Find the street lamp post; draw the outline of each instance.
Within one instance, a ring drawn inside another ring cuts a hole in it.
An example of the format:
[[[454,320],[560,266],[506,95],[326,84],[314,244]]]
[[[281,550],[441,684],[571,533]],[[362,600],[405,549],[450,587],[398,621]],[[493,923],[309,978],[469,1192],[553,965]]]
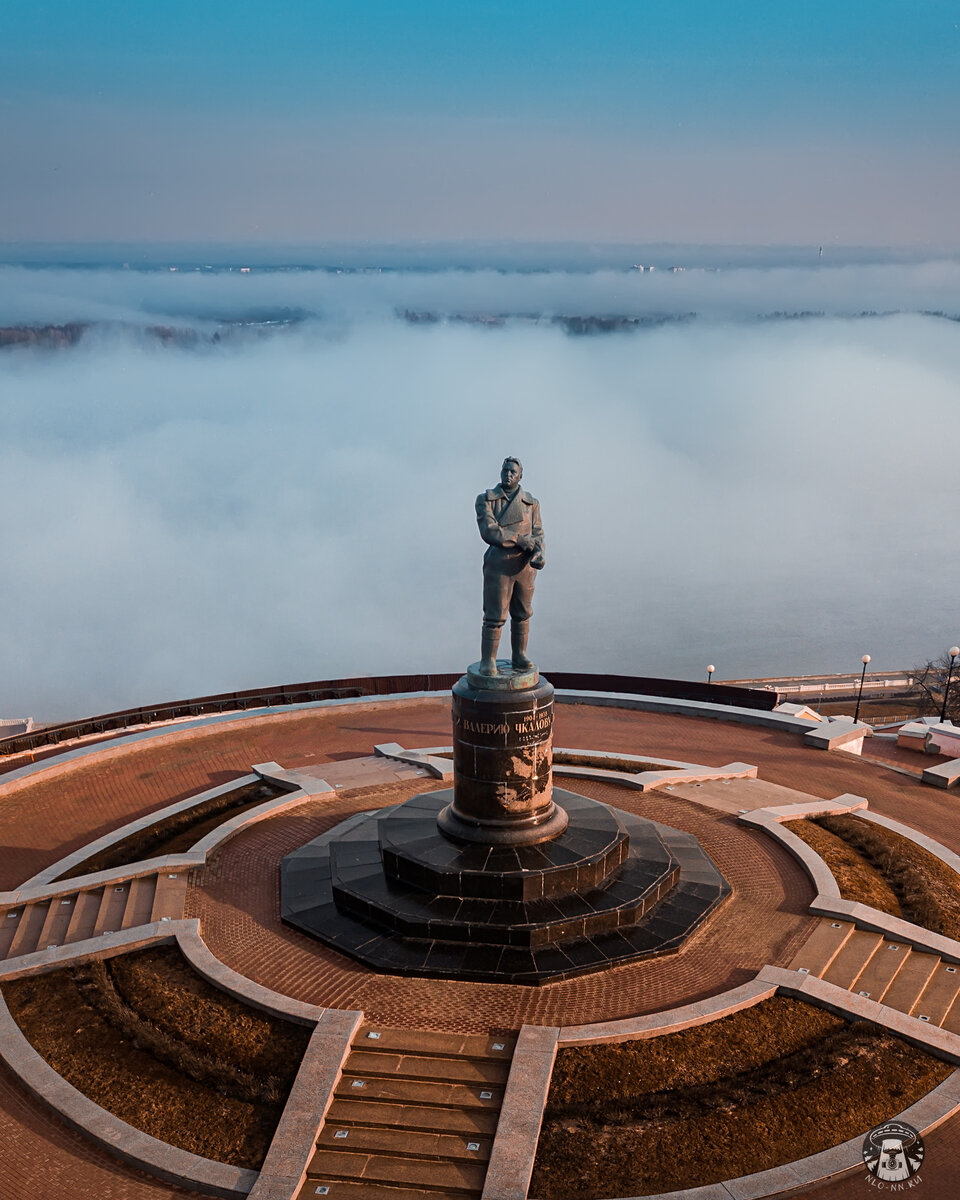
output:
[[[866,668],[871,660],[871,656],[865,653],[861,660],[863,665],[862,669],[857,702],[855,712],[855,721],[859,720],[859,713]]]
[[[955,660],[960,653],[960,647],[954,646],[949,649],[950,660],[941,711],[940,718],[940,722],[944,723],[945,719],[949,692],[951,684],[952,672]]]
[[[707,666],[707,673],[708,677],[707,680],[708,684],[712,683],[712,676],[715,670],[715,666],[711,664]],[[960,653],[960,651],[957,652]]]

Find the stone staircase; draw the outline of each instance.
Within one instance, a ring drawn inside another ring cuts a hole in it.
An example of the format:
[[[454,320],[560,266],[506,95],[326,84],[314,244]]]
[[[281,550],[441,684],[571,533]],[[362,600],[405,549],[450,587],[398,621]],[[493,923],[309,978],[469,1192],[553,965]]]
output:
[[[480,1197],[516,1039],[363,1026],[357,1032],[298,1197],[328,1196],[332,1200],[463,1200]]]
[[[0,960],[7,960],[165,919],[182,918],[188,873],[182,872],[163,872],[108,882],[77,890],[66,889],[61,885],[41,895],[0,911]]]
[[[893,940],[878,933],[858,929],[850,922],[825,919],[821,921],[790,964],[790,969],[814,975],[828,982],[956,1034],[960,1034],[960,964],[943,960],[937,954],[913,949],[909,944]]]

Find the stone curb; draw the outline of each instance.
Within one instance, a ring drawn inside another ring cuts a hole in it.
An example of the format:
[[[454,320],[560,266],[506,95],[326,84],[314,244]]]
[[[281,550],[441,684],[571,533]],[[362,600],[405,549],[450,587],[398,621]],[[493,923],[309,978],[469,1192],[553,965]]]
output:
[[[257,1172],[213,1161],[160,1141],[126,1123],[89,1099],[54,1071],[24,1037],[6,1004],[0,995],[0,1054],[8,1066],[30,1090],[70,1126],[122,1160],[168,1182],[225,1197],[246,1196],[257,1181]]]
[[[101,936],[41,950],[0,961],[0,983],[33,974],[42,974],[57,970],[66,965],[112,957],[151,945],[173,942],[186,926],[199,926],[197,920],[179,921],[156,922],[105,934]]]
[[[374,746],[374,755],[393,761],[397,761],[424,768],[435,778],[449,782],[454,777],[452,760],[444,757],[438,757],[424,749],[406,750],[398,743],[382,743]],[[437,749],[452,751],[452,746]]]
[[[317,1022],[256,1183],[250,1192],[251,1200],[293,1200],[302,1186],[321,1130],[355,1034],[363,1019],[363,1012],[327,1009]]]
[[[693,767],[679,771],[657,772],[645,772],[635,777],[642,792],[649,792],[665,786],[669,787],[678,784],[737,779],[756,779],[758,775],[758,766],[737,762],[733,762],[719,768]]]
[[[782,822],[818,815],[843,814],[865,808],[868,803],[864,798],[845,795],[835,800],[758,809],[738,815],[737,823],[759,828],[774,838],[801,864],[818,892],[813,903],[832,904],[840,901],[840,891],[835,878],[827,865],[817,852],[793,832],[782,827]]]
[[[0,797],[8,789],[32,776],[46,771],[58,773],[68,769],[78,760],[97,754],[105,759],[117,756],[139,742],[168,737],[173,738],[208,726],[239,724],[249,720],[265,720],[275,716],[337,706],[380,705],[394,706],[405,702],[449,697],[449,690],[430,692],[423,691],[373,696],[354,697],[233,711],[189,720],[176,719],[150,726],[120,737],[79,745],[74,748],[8,772],[0,773]],[[103,735],[95,734],[90,736],[98,739]]]
[[[163,820],[232,791],[257,782],[259,776],[251,773],[199,793],[130,822],[89,843],[40,871],[20,887],[39,887],[53,882],[66,872],[93,855],[107,849],[127,837],[140,832]]]
[[[576,1045],[590,1045],[648,1038],[697,1026],[751,1007],[775,994],[778,985],[760,980],[759,975],[756,979],[704,1000],[666,1011],[648,1015],[586,1025],[561,1027],[559,1035],[559,1048]]]
[[[183,872],[195,867],[203,865],[205,857],[190,852],[145,860],[116,868],[46,884],[25,884],[16,890],[0,894],[0,908],[8,908],[80,892],[90,891],[96,888],[169,871]]]
[[[523,1025],[515,1047],[485,1179],[481,1200],[525,1200],[533,1170],[539,1136],[558,1045],[559,1028]]]
[[[834,917],[853,922],[858,928],[881,934],[897,942],[908,944],[917,949],[934,953],[951,962],[960,963],[960,942],[925,929],[912,923],[885,913],[858,902],[841,899],[825,899],[818,896],[810,905],[810,912],[819,916]]]
[[[926,768],[922,771],[921,778],[922,783],[942,788],[949,788],[957,785],[960,780],[960,759],[953,759],[945,763]]]
[[[804,735],[804,744],[822,750],[836,750],[841,749],[859,756],[864,738],[872,735],[872,727],[863,723],[855,723],[851,720],[840,719],[821,723]]]
[[[276,784],[291,791],[301,791],[310,797],[336,794],[332,786],[324,780],[297,770],[284,768],[274,761],[255,765],[251,768],[256,776],[267,782]]]
[[[879,933],[894,940],[936,954],[949,961],[960,963],[960,942],[855,901],[842,898],[836,881],[823,859],[807,843],[782,826],[781,822],[809,816],[857,812],[861,817],[898,833],[931,852],[947,865],[960,873],[960,857],[939,843],[901,823],[867,811],[868,800],[849,794],[843,794],[834,800],[755,810],[738,816],[738,822],[760,828],[772,836],[800,862],[816,887],[817,894],[808,909],[812,914],[852,921],[858,928]]]
[[[882,1026],[911,1043],[938,1057],[955,1064],[960,1064],[960,1036],[934,1025],[921,1021],[898,1010],[808,974],[767,965],[758,973],[757,980],[776,985],[778,992],[814,1003],[848,1019],[867,1020]]]
[[[244,829],[274,815],[299,806],[308,801],[323,795],[335,795],[334,790],[322,781],[316,781],[323,784],[323,790],[309,793],[300,789],[275,798],[236,816],[218,825],[191,847],[190,854],[200,857],[201,864],[205,862],[210,853]]]
[[[603,782],[610,781],[644,792],[666,785],[728,779],[757,778],[758,768],[749,764],[736,762],[717,768],[692,763],[666,760],[658,762],[657,766],[665,769],[640,771],[632,773],[602,766],[603,760],[613,758],[636,761],[639,766],[648,764],[651,760],[635,755],[554,747],[553,776],[590,779]],[[453,779],[453,763],[437,754],[452,752],[452,747],[433,747],[426,749],[406,750],[396,742],[374,746],[375,753],[379,756],[423,767],[435,777],[444,780]],[[597,758],[597,765],[560,763],[556,761],[557,753]]]
[[[239,974],[216,957],[203,940],[199,930],[199,920],[191,919],[177,923],[176,939],[181,951],[192,968],[213,986],[253,1008],[302,1025],[314,1026],[328,1010],[278,993]]]
[[[556,690],[556,702],[561,703],[623,708],[712,719],[762,727],[788,733],[804,734],[821,726],[821,722],[803,718],[735,706],[631,694],[584,691]]]
[[[323,786],[308,793],[299,789],[273,799],[223,822],[193,845],[187,853],[154,858],[108,870],[45,884],[35,883],[39,876],[13,891],[0,894],[0,908],[10,907],[73,893],[92,890],[98,887],[173,870],[180,872],[204,865],[209,854],[243,829],[264,819],[300,805],[319,796],[336,794],[323,780],[314,780]],[[125,836],[128,826],[99,840],[69,856],[80,861]],[[144,828],[163,818],[160,812],[151,819],[134,823]],[[210,796],[205,792],[201,797],[177,806],[179,808],[198,803]],[[255,781],[259,776],[251,776],[248,781]]]

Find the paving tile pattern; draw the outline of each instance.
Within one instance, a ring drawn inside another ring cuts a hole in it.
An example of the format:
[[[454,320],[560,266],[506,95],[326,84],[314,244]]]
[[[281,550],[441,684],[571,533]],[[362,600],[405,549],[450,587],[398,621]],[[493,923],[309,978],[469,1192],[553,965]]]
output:
[[[385,788],[353,790],[308,804],[240,833],[191,878],[184,916],[200,918],[203,935],[212,951],[237,972],[308,1003],[365,1010],[368,1017],[387,1024],[466,1032],[519,1028],[522,1023],[557,1025],[616,1019],[699,999],[745,982],[765,963],[786,965],[814,923],[805,911],[814,893],[803,871],[788,854],[763,834],[735,824],[735,817],[657,792],[644,795],[609,783],[577,781],[583,794],[695,834],[733,888],[733,894],[677,954],[543,987],[415,979],[377,974],[279,922],[279,861],[285,854],[357,811],[401,801],[429,786],[417,781]]]
[[[12,889],[61,857],[133,819],[248,773],[252,764],[271,760],[294,768],[368,753],[387,734],[434,745],[450,737],[449,704],[426,701],[411,705],[389,704],[362,711],[352,708],[286,714],[200,729],[172,731],[170,735],[124,747],[105,747],[91,763],[80,762],[32,783],[28,779],[10,784],[0,795],[0,890]]]

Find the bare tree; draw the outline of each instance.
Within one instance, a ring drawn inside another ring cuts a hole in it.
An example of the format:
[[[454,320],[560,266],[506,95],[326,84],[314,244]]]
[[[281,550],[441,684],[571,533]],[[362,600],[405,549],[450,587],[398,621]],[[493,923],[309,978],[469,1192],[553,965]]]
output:
[[[918,694],[920,711],[924,715],[939,715],[943,704],[944,694],[950,672],[951,661],[949,653],[945,651],[937,658],[917,666],[913,669],[914,685]],[[946,710],[946,718],[960,725],[960,659],[956,659],[952,673]]]

